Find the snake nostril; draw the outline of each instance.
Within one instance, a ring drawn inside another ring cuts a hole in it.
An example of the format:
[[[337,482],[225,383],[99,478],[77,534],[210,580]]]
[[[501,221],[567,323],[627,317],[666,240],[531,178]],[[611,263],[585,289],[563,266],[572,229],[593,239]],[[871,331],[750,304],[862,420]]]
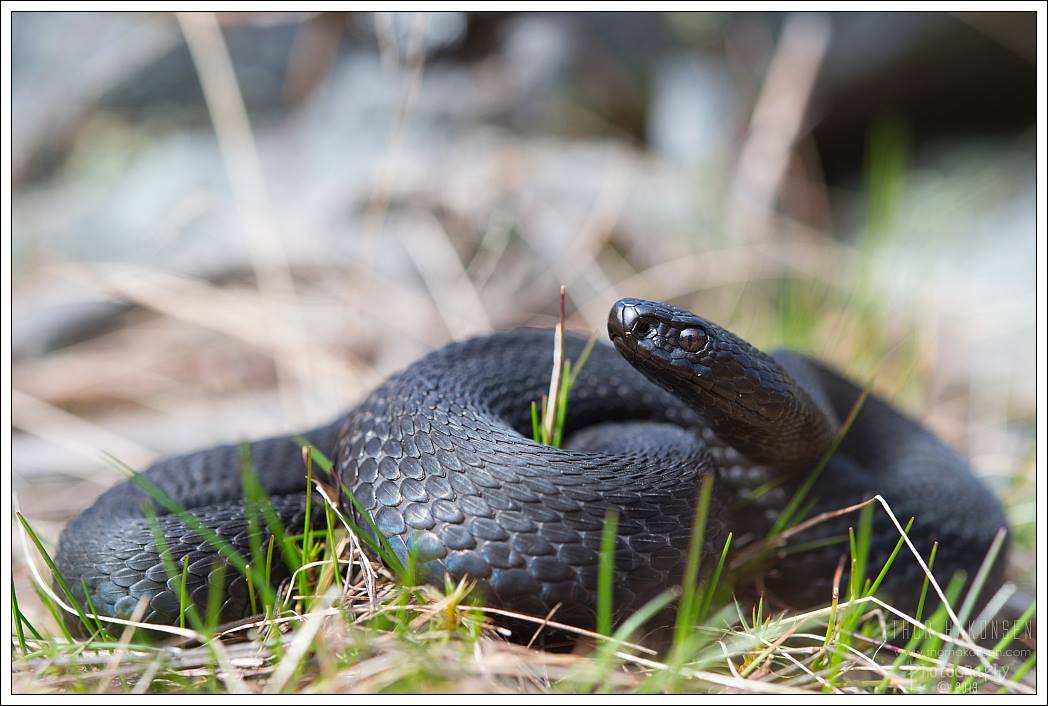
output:
[[[632,324],[630,331],[631,335],[638,341],[653,338],[660,330],[660,321],[650,316],[638,316]]]

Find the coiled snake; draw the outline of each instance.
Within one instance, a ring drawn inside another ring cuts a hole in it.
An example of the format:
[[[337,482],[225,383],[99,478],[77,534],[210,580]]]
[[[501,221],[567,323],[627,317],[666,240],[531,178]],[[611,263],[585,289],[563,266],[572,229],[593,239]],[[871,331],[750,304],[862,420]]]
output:
[[[475,578],[488,603],[543,616],[558,604],[557,621],[593,624],[602,529],[609,509],[618,514],[614,583],[614,607],[627,612],[681,580],[700,479],[717,474],[703,552],[720,552],[727,531],[749,538],[767,531],[789,493],[819,463],[862,390],[815,360],[787,351],[768,356],[721,327],[677,307],[626,298],[614,304],[607,323],[613,347],[597,345],[571,391],[564,450],[531,441],[529,403],[546,393],[552,364],[553,332],[523,329],[457,342],[429,354],[385,382],[352,411],[329,425],[300,435],[334,460],[339,488],[357,498],[401,560],[414,550],[423,577],[442,585],[445,576]],[[958,570],[972,576],[1005,519],[1000,505],[959,455],[879,398],[869,396],[810,491],[814,510],[838,508],[880,493],[902,521],[916,517],[910,536],[922,555],[939,542],[935,573],[945,579]],[[177,623],[180,582],[162,562],[153,528],[159,526],[174,566],[188,565],[185,584],[195,603],[204,606],[215,574],[216,549],[158,505],[152,527],[143,510],[149,495],[128,481],[109,490],[65,529],[56,563],[80,601],[82,580],[98,613],[126,618],[145,595],[147,622]],[[241,491],[241,446],[233,444],[159,461],[143,475],[247,556],[251,539]],[[829,541],[846,535],[854,516],[815,525],[796,540],[817,547],[782,560],[769,580],[803,601],[829,600],[832,574],[848,544]],[[305,508],[305,476],[299,437],[287,436],[253,442],[247,447],[256,473],[284,527],[302,527]],[[922,574],[911,557],[896,560],[881,589],[905,601],[919,592]],[[221,617],[233,620],[251,612],[244,580],[227,570]],[[892,525],[877,511],[869,565],[878,567],[899,537]],[[788,482],[753,502],[745,500],[753,488],[782,475]],[[568,336],[567,355],[578,356],[584,341]],[[990,583],[1000,580],[1000,560]]]

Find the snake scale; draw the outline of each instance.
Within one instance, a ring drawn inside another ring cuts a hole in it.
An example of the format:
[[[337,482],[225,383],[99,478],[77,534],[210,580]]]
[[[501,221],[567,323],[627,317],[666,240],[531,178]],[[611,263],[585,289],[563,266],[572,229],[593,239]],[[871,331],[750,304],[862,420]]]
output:
[[[302,527],[306,497],[302,438],[332,458],[342,507],[352,514],[351,492],[401,561],[415,553],[421,578],[442,585],[445,577],[471,577],[488,603],[542,616],[557,606],[557,620],[586,627],[594,622],[602,529],[609,510],[619,516],[614,557],[614,604],[620,616],[681,581],[701,479],[716,477],[703,549],[704,567],[715,561],[729,530],[741,541],[766,534],[791,493],[827,453],[862,390],[815,359],[786,351],[766,354],[715,324],[678,307],[628,298],[613,305],[607,325],[613,346],[597,345],[571,390],[564,449],[532,442],[529,403],[546,393],[553,359],[553,331],[523,329],[455,342],[422,358],[374,390],[363,402],[333,423],[303,434],[266,439],[246,445],[255,472],[284,527]],[[902,521],[915,517],[910,539],[924,556],[938,542],[935,574],[944,580],[959,571],[973,575],[1005,520],[1001,506],[958,454],[882,399],[869,395],[810,490],[811,513],[843,507],[880,493]],[[170,575],[160,552],[185,570],[187,592],[203,607],[214,582],[222,579],[222,619],[233,620],[250,614],[246,581],[234,571],[216,572],[216,549],[160,505],[153,520],[144,514],[150,496],[127,480],[106,492],[67,526],[60,541],[56,564],[80,601],[83,586],[100,614],[126,618],[145,597],[147,622],[177,623],[180,579]],[[230,444],[160,461],[142,474],[245,556],[250,554],[251,534],[241,487],[242,445]],[[829,601],[833,571],[845,553],[853,514],[818,524],[793,539],[813,548],[791,554],[774,565],[764,584],[804,602]],[[880,589],[904,603],[918,594],[923,575],[911,556],[896,560]],[[880,566],[899,538],[884,512],[876,509],[869,566]],[[585,341],[569,334],[567,357],[577,359]],[[1002,551],[988,583],[1001,582]],[[277,559],[273,580],[288,576]],[[775,489],[755,495],[759,485]]]

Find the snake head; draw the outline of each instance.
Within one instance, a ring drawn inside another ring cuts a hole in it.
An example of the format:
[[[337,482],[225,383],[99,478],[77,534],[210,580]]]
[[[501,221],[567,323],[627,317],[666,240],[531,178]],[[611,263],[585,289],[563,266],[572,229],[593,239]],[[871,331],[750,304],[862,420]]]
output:
[[[697,315],[674,306],[637,299],[621,299],[611,308],[608,325],[611,341],[628,362],[652,382],[670,392],[695,410],[720,438],[753,461],[776,466],[783,470],[809,470],[831,443],[836,423],[815,404],[811,396],[777,361],[729,331]]]
[[[796,385],[790,376],[769,356],[725,329],[686,310],[666,304],[631,298],[617,301],[610,311],[608,323],[609,336],[620,354],[651,381],[688,402],[715,427],[727,424],[765,425],[776,422],[796,404]]]

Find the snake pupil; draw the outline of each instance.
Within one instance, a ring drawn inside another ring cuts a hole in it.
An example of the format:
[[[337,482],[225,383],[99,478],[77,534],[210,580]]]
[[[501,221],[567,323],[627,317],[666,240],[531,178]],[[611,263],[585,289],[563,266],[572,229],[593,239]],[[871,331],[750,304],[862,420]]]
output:
[[[680,346],[685,350],[689,352],[697,352],[705,346],[707,339],[706,332],[701,328],[693,327],[682,330],[678,337]]]

